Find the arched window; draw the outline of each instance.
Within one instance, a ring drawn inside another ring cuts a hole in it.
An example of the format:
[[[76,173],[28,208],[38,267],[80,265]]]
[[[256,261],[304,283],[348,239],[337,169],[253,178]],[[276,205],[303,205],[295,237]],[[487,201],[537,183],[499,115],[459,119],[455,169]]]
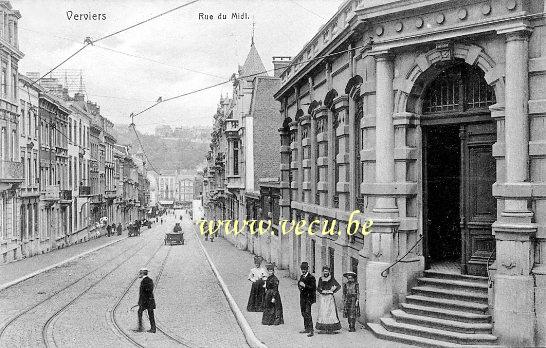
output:
[[[484,72],[477,67],[462,63],[460,64],[451,65],[440,72],[432,82],[427,86],[423,100],[422,113],[427,114],[450,112],[459,112],[488,110],[488,107],[496,102],[493,87],[489,86],[484,78]]]

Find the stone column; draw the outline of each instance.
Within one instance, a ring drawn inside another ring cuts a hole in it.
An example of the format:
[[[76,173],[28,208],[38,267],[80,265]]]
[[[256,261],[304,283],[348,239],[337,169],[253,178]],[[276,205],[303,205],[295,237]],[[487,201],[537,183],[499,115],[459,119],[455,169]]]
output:
[[[498,336],[501,343],[511,346],[535,346],[535,280],[531,273],[533,265],[535,244],[533,240],[538,226],[532,222],[533,214],[528,208],[531,195],[529,181],[529,127],[528,102],[529,98],[528,61],[529,31],[523,30],[506,34],[505,117],[505,139],[506,187],[503,209],[493,226],[496,242],[496,259],[497,271],[495,277],[494,308],[494,334]],[[537,275],[537,283],[542,280]]]
[[[290,170],[291,174],[290,189],[290,203],[299,201],[298,196],[298,149],[297,145],[298,141],[298,123],[294,121],[289,124],[290,130],[290,145],[291,155]],[[300,237],[295,237],[294,233],[289,233],[289,239],[291,262],[291,274],[296,277],[299,267],[297,254],[299,254],[297,239]],[[292,221],[292,217],[295,215],[291,208],[289,220]]]
[[[301,143],[302,173],[301,172],[302,181],[302,185],[303,197],[302,201],[306,203],[312,203],[311,192],[311,184],[312,178],[310,174],[312,165],[311,160],[311,140],[310,135],[311,131],[310,129],[311,124],[310,115],[306,115],[301,117],[300,121],[301,131],[302,136]],[[307,156],[305,155],[307,152]]]
[[[349,137],[348,112],[348,99],[346,95],[335,98],[333,106],[335,121],[338,127],[335,127],[335,140],[338,144],[338,153],[331,156],[335,156],[335,165],[338,172],[338,176],[335,188],[336,193],[339,199],[337,208],[338,212],[336,216],[340,233],[335,242],[335,252],[334,263],[335,273],[339,278],[346,270],[348,254],[347,248],[348,242],[347,234],[345,233],[347,225],[341,215],[348,210],[349,202],[349,184],[348,179],[349,175],[348,171],[349,167],[348,139]]]
[[[318,202],[319,205],[325,207],[328,203],[328,169],[329,165],[328,154],[329,145],[328,144],[328,129],[327,125],[328,117],[328,110],[325,106],[318,108],[315,112],[315,119],[317,126],[316,132],[317,152],[317,157],[316,161],[317,167],[317,176],[318,184],[317,182]]]
[[[391,54],[381,54],[376,57],[376,144],[375,148],[376,156],[376,182],[380,184],[392,184],[395,180],[394,145],[394,127],[393,122],[394,98],[393,82],[394,76],[394,65]],[[377,200],[373,211],[380,213],[388,213],[397,212],[396,202],[394,197],[386,195],[381,195]]]
[[[280,128],[279,130],[281,141],[280,154],[281,152],[280,177],[280,189],[281,197],[279,201],[280,211],[280,220],[290,220],[290,178],[289,180],[290,172],[290,131],[286,128]],[[283,235],[281,230],[279,232],[280,244],[279,248],[280,252],[279,258],[281,268],[289,268],[290,256],[289,239],[289,235]]]
[[[397,301],[395,297],[396,275],[394,268],[384,277],[380,274],[392,264],[397,254],[397,247],[395,234],[399,225],[398,212],[393,194],[395,185],[394,146],[394,127],[393,123],[394,93],[393,89],[394,67],[392,56],[385,53],[381,53],[376,56],[376,142],[375,147],[376,169],[376,181],[374,185],[378,196],[371,217],[374,222],[372,233],[366,238],[370,239],[371,249],[370,258],[366,265],[366,317],[368,321],[376,322],[385,315],[395,306]]]
[[[315,110],[312,110],[310,117],[310,128],[309,132],[310,144],[310,159],[311,163],[310,174],[310,184],[311,196],[310,203],[315,204],[319,204],[318,191],[317,192],[318,174],[318,169],[317,162],[318,154],[317,131],[317,121],[315,117]],[[310,97],[311,103],[314,99],[313,81],[310,76],[308,80]]]

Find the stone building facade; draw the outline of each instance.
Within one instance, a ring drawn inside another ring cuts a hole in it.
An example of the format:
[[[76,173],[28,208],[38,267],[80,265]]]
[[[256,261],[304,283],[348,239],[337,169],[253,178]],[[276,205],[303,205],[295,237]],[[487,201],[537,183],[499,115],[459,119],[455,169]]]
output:
[[[331,266],[338,277],[349,269],[357,272],[361,287],[362,320],[380,336],[423,344],[423,337],[440,341],[473,342],[529,346],[546,344],[544,245],[546,217],[545,182],[545,123],[546,107],[545,80],[544,2],[510,0],[488,1],[347,1],[295,57],[281,76],[283,85],[274,96],[280,103],[284,121],[281,128],[281,218],[321,222],[335,219],[344,232],[353,210],[355,221],[374,220],[371,235],[350,237],[345,233],[296,237],[292,234],[281,237],[281,262],[296,277],[300,261],[308,261],[318,271],[324,264]],[[436,332],[430,331],[456,303],[460,321],[473,309],[483,315],[483,336],[461,336],[456,332],[466,326],[453,319]],[[476,291],[469,296],[457,286],[469,286]]]
[[[0,227],[0,250],[3,260],[9,260],[20,256],[19,239],[20,241],[17,196],[17,191],[23,180],[23,169],[19,155],[18,118],[19,114],[18,69],[18,63],[24,54],[19,50],[18,37],[18,21],[21,17],[20,12],[12,8],[10,2],[0,2],[0,47],[1,51],[0,58],[0,80],[1,84],[0,93]]]
[[[212,134],[211,150],[207,159],[208,165],[204,174],[204,197],[205,215],[207,219],[238,221],[240,227],[244,220],[261,215],[260,179],[277,177],[280,158],[277,149],[277,126],[281,121],[278,102],[274,100],[273,94],[280,86],[280,78],[276,76],[269,76],[253,42],[243,65],[239,67],[233,86],[233,99],[221,98],[215,117],[214,130]],[[270,255],[268,249],[277,242],[279,226],[275,226],[275,235],[267,239],[257,238],[247,231],[236,235],[226,235],[227,239],[239,248],[260,254]]]

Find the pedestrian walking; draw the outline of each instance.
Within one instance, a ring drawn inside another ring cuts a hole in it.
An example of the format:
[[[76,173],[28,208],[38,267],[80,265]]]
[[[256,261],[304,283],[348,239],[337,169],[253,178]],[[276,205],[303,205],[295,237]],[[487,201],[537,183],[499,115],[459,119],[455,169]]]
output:
[[[263,305],[265,293],[265,282],[268,277],[267,270],[262,267],[262,258],[259,256],[255,256],[254,261],[255,267],[251,269],[248,278],[252,282],[250,294],[247,306],[247,312],[263,312]]]
[[[309,273],[309,267],[307,262],[302,262],[300,267],[302,274],[299,279],[298,286],[300,293],[300,307],[302,316],[304,320],[304,330],[300,331],[300,333],[307,333],[307,336],[310,337],[314,335],[313,323],[312,318],[311,310],[312,304],[316,303],[316,281],[314,276]]]
[[[356,332],[356,318],[360,316],[359,295],[359,285],[357,281],[357,276],[355,272],[349,271],[343,275],[347,278],[347,282],[343,284],[343,301],[344,305],[343,310],[343,317],[348,319],[349,328],[349,332]]]
[[[122,235],[122,227],[121,223],[118,223],[117,228],[117,233],[118,235]]]
[[[160,221],[161,224],[163,224],[163,218],[161,218]]]
[[[319,279],[317,287],[317,291],[319,294],[319,308],[316,326],[316,329],[324,332],[325,333],[335,333],[336,331],[341,329],[341,324],[338,315],[334,295],[341,287],[334,277],[330,272],[330,266],[323,266],[323,275]]]
[[[106,228],[107,232],[107,236],[110,237],[112,232],[112,230],[111,225],[107,225]]]
[[[274,274],[274,264],[268,264],[266,267],[268,273],[268,277],[265,285],[264,308],[262,319],[262,325],[277,325],[284,324],[282,303],[280,295],[278,288],[279,284],[279,280]]]
[[[148,275],[148,271],[146,268],[142,268],[139,272],[139,276],[142,280],[140,285],[138,305],[139,306],[138,313],[138,331],[143,331],[142,315],[145,310],[147,310],[151,328],[147,332],[156,333],[156,327],[154,313],[154,309],[156,309],[156,305],[154,296],[153,292],[154,286],[153,281]]]

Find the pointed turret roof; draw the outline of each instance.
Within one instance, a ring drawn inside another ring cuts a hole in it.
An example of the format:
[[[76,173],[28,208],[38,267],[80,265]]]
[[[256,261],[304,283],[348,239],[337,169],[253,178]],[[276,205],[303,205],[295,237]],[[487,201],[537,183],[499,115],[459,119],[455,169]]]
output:
[[[260,76],[267,76],[266,70],[264,65],[256,48],[253,41],[252,42],[251,47],[243,66],[239,68],[239,76],[245,76],[254,75],[251,77]]]

